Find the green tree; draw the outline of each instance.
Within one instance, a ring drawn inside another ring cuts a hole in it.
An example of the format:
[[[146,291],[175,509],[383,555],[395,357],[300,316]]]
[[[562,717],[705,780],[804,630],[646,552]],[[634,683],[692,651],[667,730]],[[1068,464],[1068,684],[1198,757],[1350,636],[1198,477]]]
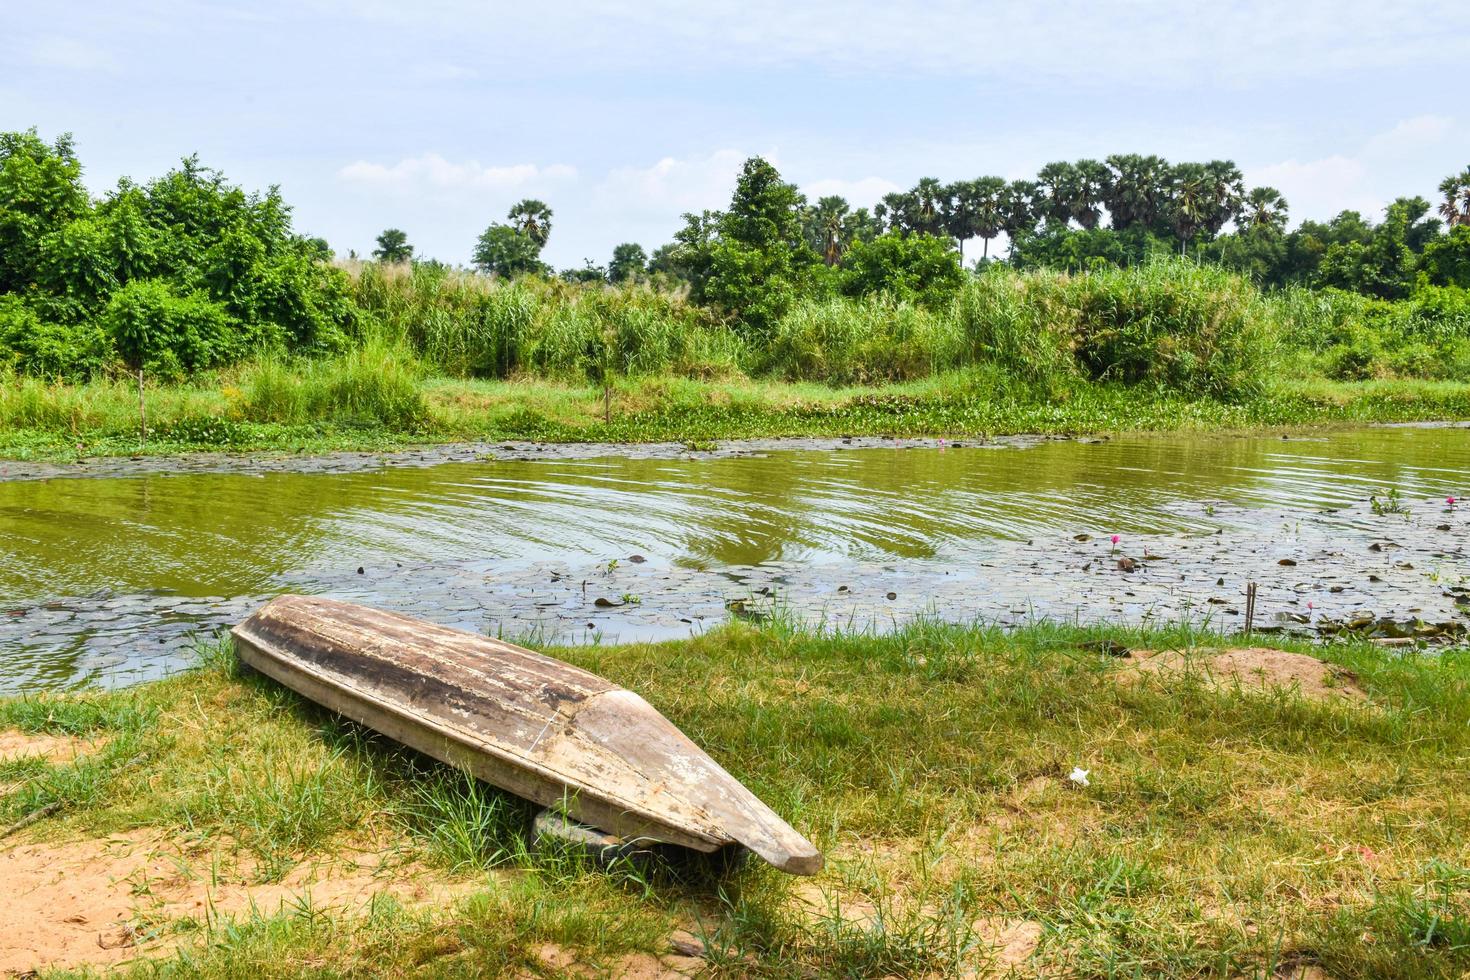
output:
[[[1202,228],[1212,237],[1220,234],[1224,226],[1237,219],[1240,215],[1245,193],[1243,175],[1235,163],[1228,160],[1214,160],[1204,164],[1209,192],[1208,199],[1209,205]]]
[[[851,296],[882,292],[900,300],[915,300],[930,306],[939,306],[949,302],[958,291],[964,277],[957,253],[941,238],[922,234],[905,236],[893,231],[869,241],[857,243],[850,250],[840,278],[841,290]]]
[[[1425,248],[1418,268],[1425,280],[1432,285],[1451,286],[1470,289],[1470,223],[1457,222],[1448,234],[1428,244]]]
[[[1438,213],[1448,227],[1453,228],[1459,225],[1470,224],[1470,167],[1461,173],[1449,176],[1441,182],[1438,189],[1444,197],[1438,208]]]
[[[523,199],[510,208],[507,218],[515,228],[535,243],[538,249],[544,248],[549,238],[553,213],[548,205],[538,199]]]
[[[1167,162],[1163,158],[1153,155],[1121,154],[1107,156],[1106,161],[1111,173],[1105,201],[1113,228],[1119,231],[1138,226],[1157,231],[1163,226],[1163,213],[1166,200],[1169,170]]]
[[[839,264],[847,244],[847,221],[851,212],[848,202],[840,196],[832,195],[820,198],[815,205],[806,209],[803,224],[805,238],[809,246],[819,253],[827,265],[832,266]]]
[[[1243,211],[1238,223],[1242,225],[1242,231],[1249,231],[1273,233],[1279,235],[1284,231],[1289,215],[1288,203],[1281,193],[1274,188],[1262,186],[1251,189],[1243,202]]]
[[[912,231],[937,237],[945,234],[944,223],[944,215],[949,208],[946,187],[935,178],[927,177],[920,179],[910,193],[913,204],[914,221]]]
[[[376,247],[371,254],[380,261],[392,264],[404,263],[411,260],[414,252],[413,246],[409,243],[405,232],[396,228],[388,228],[376,237]]]
[[[999,225],[1007,234],[1013,246],[1016,238],[1033,232],[1038,221],[1035,202],[1040,194],[1040,188],[1035,182],[1019,180],[1008,183],[999,198]]]
[[[919,202],[912,192],[897,191],[886,194],[874,208],[874,212],[886,231],[891,231],[908,234],[916,230],[919,224]]]
[[[1320,278],[1323,284],[1392,300],[1406,297],[1410,291],[1416,258],[1408,244],[1408,235],[1415,216],[1415,203],[1401,199],[1388,207],[1385,221],[1372,230],[1366,241],[1335,242],[1328,247],[1321,261]]]
[[[644,276],[648,262],[648,256],[641,245],[634,243],[621,243],[614,248],[607,270],[607,279],[615,284],[636,281]]]
[[[1102,206],[1111,188],[1111,172],[1103,162],[1085,158],[1074,165],[1075,179],[1072,200],[1072,218],[1085,230],[1095,229],[1101,220]]]
[[[1074,216],[1080,185],[1080,175],[1076,166],[1069,162],[1057,161],[1045,165],[1037,173],[1037,183],[1040,190],[1037,200],[1037,217],[1042,220],[1067,225]]]
[[[1171,194],[1167,210],[1170,225],[1179,242],[1180,255],[1185,254],[1189,243],[1210,218],[1213,206],[1211,180],[1205,166],[1195,163],[1183,163],[1174,167],[1170,174]]]
[[[608,282],[608,274],[606,269],[593,263],[590,259],[585,259],[583,267],[565,269],[560,274],[560,278],[567,282],[585,284],[602,284]]]
[[[486,273],[506,278],[511,278],[525,274],[544,274],[548,269],[540,260],[540,246],[528,235],[511,225],[493,223],[483,232],[477,241],[473,254],[473,264]]]
[[[1006,181],[1000,177],[986,176],[971,182],[969,187],[974,215],[974,234],[981,238],[983,243],[982,261],[988,261],[988,243],[1003,230],[1005,219],[1003,208],[1007,201],[1008,186]]]
[[[41,258],[42,240],[59,233],[67,222],[87,215],[92,205],[81,180],[82,169],[70,134],[64,134],[47,145],[33,129],[23,132],[0,133],[0,293],[21,290],[34,281]]]
[[[813,268],[821,261],[804,239],[802,221],[806,202],[795,186],[783,180],[777,169],[761,157],[747,159],[737,180],[729,209],[718,218],[718,235],[705,246],[708,256],[707,271],[700,296],[717,307],[735,314],[748,332],[766,334],[784,311],[811,285]]]
[[[844,217],[842,225],[842,238],[847,248],[858,242],[870,241],[883,233],[882,222],[866,208],[859,208],[849,213]]]

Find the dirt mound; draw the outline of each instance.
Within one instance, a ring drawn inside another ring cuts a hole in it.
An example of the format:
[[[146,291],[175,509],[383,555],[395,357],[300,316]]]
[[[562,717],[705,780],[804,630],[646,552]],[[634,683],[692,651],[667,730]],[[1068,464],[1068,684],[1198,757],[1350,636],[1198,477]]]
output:
[[[6,929],[0,931],[0,976],[51,966],[108,965],[144,955],[166,954],[174,941],[163,926],[173,920],[248,912],[253,906],[266,915],[306,898],[317,909],[365,907],[375,894],[390,894],[405,904],[444,901],[470,888],[470,883],[448,881],[415,864],[391,864],[384,854],[362,852],[299,865],[277,884],[250,884],[253,869],[234,865],[229,855],[210,847],[185,849],[157,834],[133,833],[107,839],[61,844],[23,844],[0,849],[0,895],[6,896]]]
[[[1352,672],[1307,655],[1266,648],[1228,648],[1224,649],[1203,649],[1191,652],[1134,650],[1124,660],[1118,679],[1127,682],[1150,676],[1164,676],[1191,671],[1200,672],[1212,686],[1297,690],[1303,697],[1324,700],[1335,699],[1364,700],[1367,695]]]

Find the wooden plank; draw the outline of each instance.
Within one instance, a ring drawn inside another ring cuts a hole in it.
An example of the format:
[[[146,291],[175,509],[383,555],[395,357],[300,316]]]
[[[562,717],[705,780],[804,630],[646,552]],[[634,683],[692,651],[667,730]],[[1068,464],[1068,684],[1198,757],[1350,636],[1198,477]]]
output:
[[[813,846],[636,694],[579,668],[511,644],[348,603],[312,597],[282,595],[233,630],[241,660],[310,699],[416,749],[538,803],[560,807],[574,819],[630,840],[647,839],[708,851],[739,842],[782,870],[808,875],[821,868],[821,856]]]

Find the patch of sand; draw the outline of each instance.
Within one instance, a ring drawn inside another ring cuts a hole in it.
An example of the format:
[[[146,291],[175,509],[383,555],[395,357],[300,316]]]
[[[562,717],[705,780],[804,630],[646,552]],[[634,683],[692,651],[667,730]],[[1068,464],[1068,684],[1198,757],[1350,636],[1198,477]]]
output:
[[[1209,684],[1218,687],[1229,687],[1294,689],[1306,698],[1325,700],[1332,699],[1363,700],[1367,696],[1352,672],[1307,655],[1265,648],[1202,649],[1194,652],[1134,650],[1122,661],[1118,679],[1127,682],[1150,676],[1165,676],[1193,670],[1201,672]]]
[[[541,967],[554,975],[568,975],[580,977],[609,977],[613,980],[681,980],[694,976],[704,970],[706,965],[703,959],[674,953],[658,956],[648,953],[632,953],[614,960],[611,964],[599,968],[583,962],[572,952],[556,944],[546,943],[538,948],[535,955]]]
[[[1003,975],[1021,966],[1033,955],[1039,944],[1042,934],[1042,925],[1034,921],[1002,918],[984,918],[974,924],[977,937],[990,947],[991,958],[984,970],[971,975],[978,977],[993,975]]]
[[[31,734],[12,729],[0,730],[0,762],[29,757],[40,757],[49,762],[68,763],[96,749],[99,745],[98,741],[71,736],[57,736],[41,734]]]
[[[405,904],[445,901],[474,888],[473,883],[447,880],[416,864],[394,864],[383,854],[364,852],[299,864],[277,884],[250,884],[250,871],[216,848],[185,849],[155,833],[132,832],[104,840],[13,845],[0,850],[0,895],[5,896],[5,929],[0,930],[0,976],[48,967],[113,964],[140,956],[170,952],[179,939],[166,925],[180,919],[206,920],[211,914],[238,914],[257,908],[265,915],[309,899],[312,908],[350,910],[365,907],[375,895],[386,894]]]

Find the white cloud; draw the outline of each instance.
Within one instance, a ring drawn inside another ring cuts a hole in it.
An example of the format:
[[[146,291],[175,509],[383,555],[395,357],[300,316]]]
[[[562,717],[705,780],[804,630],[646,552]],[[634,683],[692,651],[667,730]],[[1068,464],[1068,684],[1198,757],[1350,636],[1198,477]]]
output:
[[[900,185],[886,179],[874,176],[870,176],[856,180],[830,179],[820,179],[803,184],[802,188],[809,200],[814,202],[821,197],[832,195],[843,196],[853,207],[870,207],[887,194],[904,189]]]
[[[574,167],[562,164],[543,166],[528,163],[505,166],[486,167],[473,160],[462,163],[451,162],[438,154],[430,152],[389,165],[365,161],[357,161],[341,168],[337,177],[348,183],[363,186],[404,190],[428,189],[445,190],[480,190],[501,191],[575,180],[577,173]]]
[[[712,209],[722,209],[728,204],[740,167],[750,154],[739,149],[719,149],[705,156],[681,159],[668,156],[645,168],[620,168],[612,170],[598,188],[598,196],[609,209],[620,211],[631,210],[669,215]]]
[[[1438,180],[1435,160],[1443,155],[1426,152],[1444,144],[1456,131],[1455,120],[1445,116],[1423,115],[1406,119],[1364,141],[1357,151],[1304,161],[1291,159],[1263,166],[1244,168],[1248,184],[1276,187],[1286,197],[1293,221],[1329,218],[1344,210],[1357,210],[1370,219],[1380,218],[1387,205],[1396,197],[1415,194],[1428,195]]]

